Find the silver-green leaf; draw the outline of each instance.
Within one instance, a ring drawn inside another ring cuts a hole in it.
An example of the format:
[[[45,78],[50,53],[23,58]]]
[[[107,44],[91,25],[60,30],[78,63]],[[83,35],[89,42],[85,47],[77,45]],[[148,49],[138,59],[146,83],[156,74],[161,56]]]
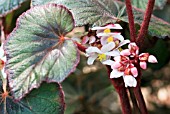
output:
[[[9,85],[15,99],[21,99],[25,94],[30,92],[33,88],[37,88],[43,81],[52,82],[56,82],[61,83],[70,73],[74,71],[79,61],[79,53],[75,44],[72,40],[64,37],[64,36],[74,28],[74,21],[71,13],[64,6],[53,4],[49,4],[47,5],[34,7],[21,15],[17,21],[17,25],[16,27],[9,36],[6,44],[5,45],[6,54],[7,58],[7,63],[6,67],[8,74]]]

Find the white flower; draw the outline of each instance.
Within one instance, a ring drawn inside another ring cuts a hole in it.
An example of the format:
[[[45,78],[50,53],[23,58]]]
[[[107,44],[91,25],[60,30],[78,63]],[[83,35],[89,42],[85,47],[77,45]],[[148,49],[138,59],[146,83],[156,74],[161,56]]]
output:
[[[95,47],[91,46],[86,49],[86,54],[88,58],[87,63],[88,65],[92,65],[94,61],[94,60],[98,58],[98,60],[100,60],[103,64],[107,63],[107,59],[108,61],[110,57],[113,56],[118,56],[120,52],[118,51],[120,50],[112,50],[115,48],[115,44],[112,42],[111,42],[107,44],[102,46],[100,50],[98,47]]]
[[[124,29],[119,25],[121,24],[109,24],[103,27],[94,27],[90,29],[92,30],[99,30],[112,29]]]

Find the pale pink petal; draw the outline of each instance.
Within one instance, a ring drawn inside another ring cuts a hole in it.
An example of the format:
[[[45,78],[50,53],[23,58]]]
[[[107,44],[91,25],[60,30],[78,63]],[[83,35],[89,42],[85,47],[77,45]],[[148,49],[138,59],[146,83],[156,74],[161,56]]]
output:
[[[100,50],[96,47],[91,46],[87,48],[86,51],[87,54],[96,52],[97,53],[102,53],[101,50]]]
[[[94,27],[90,29],[92,30],[103,30],[108,28],[109,29],[124,29],[119,25],[121,24],[109,24],[103,27]]]
[[[96,53],[95,55],[88,57],[87,63],[88,65],[92,65],[94,61],[98,56]]]
[[[120,72],[116,69],[113,69],[110,75],[110,78],[118,78],[122,76],[123,76],[124,72]]]
[[[123,75],[125,86],[126,87],[136,87],[137,86],[137,82],[135,78],[133,76],[129,75],[125,75],[124,77]]]
[[[81,43],[84,44],[85,44],[89,41],[89,37],[88,36],[84,36]]]
[[[145,70],[147,67],[147,63],[145,62],[140,62],[140,67]]]
[[[121,56],[118,56],[114,57],[114,60],[120,62],[121,58]]]
[[[131,68],[131,72],[134,77],[137,77],[138,75],[138,71],[136,67],[132,67],[134,68]]]
[[[113,29],[124,29],[119,25],[121,24],[107,24],[109,25],[105,26],[106,28]]]
[[[130,50],[132,46],[136,46],[135,47],[137,46],[136,43],[132,42],[128,45],[128,47]]]
[[[148,62],[153,63],[158,63],[158,62],[155,56],[151,55],[150,55],[148,59]]]
[[[113,37],[119,40],[121,41],[119,42],[123,42],[124,41],[124,37],[120,34],[117,34],[113,35]]]
[[[101,32],[97,34],[98,37],[105,36],[106,37],[113,36],[114,37],[116,35],[120,35],[121,33],[114,32],[108,33]]]
[[[130,40],[125,40],[121,42],[120,42],[118,47],[116,48],[118,48],[126,44],[130,43]]]
[[[112,60],[106,60],[101,63],[105,65],[110,65],[110,66],[115,62]]]
[[[1,71],[3,78],[6,79],[7,77],[7,73],[6,75],[4,67]]]
[[[101,44],[103,45],[107,44],[107,38],[109,37],[101,37],[100,40]]]
[[[121,66],[120,62],[116,61],[111,65],[111,66],[112,69],[116,69],[120,67]]]
[[[107,54],[105,55],[116,57],[114,56],[119,56],[120,54],[119,50],[114,50],[112,51],[104,53]]]
[[[125,49],[121,51],[120,54],[121,55],[125,56],[129,56],[131,54],[129,49]]]
[[[90,29],[92,30],[104,30],[106,28],[104,27],[97,26],[92,28]]]
[[[0,52],[0,57],[1,59],[4,55],[3,43],[1,43]]]
[[[114,42],[111,42],[107,44],[102,46],[101,51],[105,53],[106,52],[111,51],[114,47],[115,49],[115,45],[116,46]]]
[[[7,60],[6,56],[2,57],[1,60],[3,60],[5,63]]]
[[[97,40],[96,39],[94,36],[90,36],[89,39],[89,44],[93,43]]]

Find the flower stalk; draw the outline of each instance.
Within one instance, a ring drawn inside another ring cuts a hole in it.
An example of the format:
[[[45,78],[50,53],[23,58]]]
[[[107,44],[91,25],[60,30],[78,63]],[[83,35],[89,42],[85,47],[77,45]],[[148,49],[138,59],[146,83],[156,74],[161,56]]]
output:
[[[131,42],[136,42],[136,33],[134,21],[134,18],[132,10],[131,0],[125,0],[126,4],[126,9],[128,16],[129,23],[130,37]]]
[[[116,78],[110,79],[112,84],[116,90],[119,96],[120,102],[121,102],[122,114],[132,114],[132,112],[128,96],[125,86],[124,82],[122,77],[118,78]],[[108,72],[108,74],[110,77],[110,73],[112,70],[110,66],[107,66]]]
[[[145,36],[147,34],[150,20],[151,18],[154,6],[155,0],[149,0],[148,3],[147,8],[145,12],[144,19],[141,26],[140,31],[137,38],[137,42],[136,42],[140,49],[142,49],[142,46],[144,42]]]

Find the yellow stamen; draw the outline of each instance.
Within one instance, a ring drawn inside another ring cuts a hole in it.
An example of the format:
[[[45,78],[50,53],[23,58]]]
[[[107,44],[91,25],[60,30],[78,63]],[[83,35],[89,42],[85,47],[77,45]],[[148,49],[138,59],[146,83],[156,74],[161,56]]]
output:
[[[118,51],[122,51],[124,49],[121,48],[117,48],[120,50]]]
[[[104,30],[104,33],[111,33],[111,30],[107,28],[107,29]]]
[[[114,40],[115,39],[111,36],[110,35],[107,39],[108,44],[109,42],[113,42]]]
[[[98,54],[98,60],[102,61],[105,60],[106,60],[106,54]]]

